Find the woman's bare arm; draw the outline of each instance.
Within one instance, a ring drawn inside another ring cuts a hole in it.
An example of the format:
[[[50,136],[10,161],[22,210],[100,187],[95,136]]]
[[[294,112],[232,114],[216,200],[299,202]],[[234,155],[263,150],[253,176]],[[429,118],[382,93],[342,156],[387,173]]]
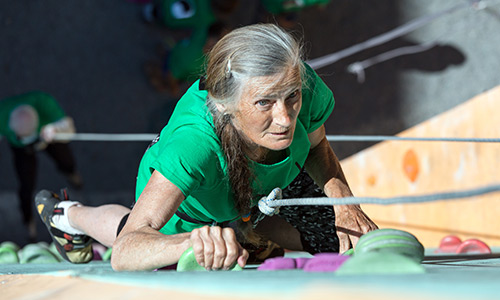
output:
[[[120,233],[113,246],[113,253],[111,261],[114,270],[149,270],[162,267],[176,263],[183,252],[191,246],[193,247],[197,261],[207,269],[227,269],[237,262],[243,267],[248,257],[248,252],[242,248],[236,240],[235,232],[230,228],[225,228],[204,226],[191,232],[171,235],[165,235],[158,232],[171,218],[185,197],[180,189],[159,173],[155,171],[131,212],[126,224]]]
[[[321,127],[308,135],[311,142],[311,149],[305,165],[307,172],[323,190],[328,197],[346,197],[353,196],[339,162],[330,145],[326,138],[324,126]],[[334,206],[335,214],[335,222],[340,244],[340,253],[344,252],[349,249],[351,245],[355,246],[360,236],[371,230],[377,229],[377,227],[361,209],[359,205],[338,205]]]
[[[113,245],[113,252],[111,262],[113,269],[118,270],[149,270],[173,264],[177,262],[180,256],[186,249],[190,247],[190,233],[185,233],[173,235],[165,235],[159,232],[159,231],[173,215],[181,203],[185,198],[180,189],[155,170],[145,188],[131,212],[127,222],[120,233]]]

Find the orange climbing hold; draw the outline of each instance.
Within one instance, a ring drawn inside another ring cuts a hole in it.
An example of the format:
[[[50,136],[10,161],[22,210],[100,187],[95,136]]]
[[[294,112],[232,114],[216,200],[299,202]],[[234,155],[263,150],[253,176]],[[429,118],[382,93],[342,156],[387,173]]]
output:
[[[366,180],[368,185],[370,186],[374,186],[376,183],[377,179],[375,175],[370,175]]]
[[[412,182],[415,182],[418,176],[419,172],[419,165],[417,156],[414,151],[411,149],[405,153],[403,160],[403,170],[408,179]]]

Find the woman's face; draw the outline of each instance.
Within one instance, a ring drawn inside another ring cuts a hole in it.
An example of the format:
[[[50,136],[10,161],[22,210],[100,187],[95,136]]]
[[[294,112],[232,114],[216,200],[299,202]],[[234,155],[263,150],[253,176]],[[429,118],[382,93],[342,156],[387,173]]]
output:
[[[250,151],[254,151],[263,148],[271,150],[282,150],[287,148],[292,143],[297,117],[301,108],[302,101],[301,88],[301,80],[298,68],[290,68],[286,73],[269,76],[256,77],[249,80],[243,88],[241,96],[235,114],[234,125],[241,132],[248,143],[248,147]]]

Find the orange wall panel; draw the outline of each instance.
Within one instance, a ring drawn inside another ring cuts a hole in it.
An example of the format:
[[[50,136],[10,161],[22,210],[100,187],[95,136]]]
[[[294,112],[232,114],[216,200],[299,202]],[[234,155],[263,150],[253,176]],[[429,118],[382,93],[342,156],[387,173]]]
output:
[[[476,188],[490,184],[500,184],[500,143],[445,142],[385,141],[341,161],[344,171],[355,196],[387,197],[426,194]],[[500,245],[500,192],[463,200],[441,201],[431,203],[387,205],[363,205],[363,208],[380,227],[397,228],[413,232],[426,247],[437,247],[442,237],[449,234],[457,234],[461,239],[478,238],[494,246]],[[500,138],[500,85],[452,109],[403,132],[398,136],[420,137]]]

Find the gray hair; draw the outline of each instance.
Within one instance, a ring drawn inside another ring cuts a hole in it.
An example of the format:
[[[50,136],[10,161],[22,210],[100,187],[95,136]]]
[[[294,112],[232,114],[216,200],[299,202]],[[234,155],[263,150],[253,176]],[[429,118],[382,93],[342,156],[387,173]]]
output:
[[[25,137],[36,134],[39,124],[39,117],[37,112],[32,106],[28,105],[20,105],[13,110],[10,114],[9,119],[9,125],[10,129],[16,133],[19,137]]]
[[[287,32],[273,24],[256,24],[234,30],[222,38],[214,47],[209,54],[206,72],[206,87],[209,93],[208,102],[209,107],[215,103],[229,106],[237,103],[244,85],[250,78],[280,74],[291,68],[297,68],[301,77],[304,71],[302,60],[302,48],[299,42]]]
[[[304,73],[304,67],[301,57],[302,50],[300,44],[289,34],[275,25],[269,24],[258,24],[244,27],[234,30],[226,35],[214,46],[209,54],[206,71],[205,86],[208,91],[207,105],[213,116],[216,133],[220,140],[222,149],[225,154],[227,165],[227,172],[234,198],[235,206],[241,216],[247,215],[250,211],[251,202],[253,195],[251,183],[255,178],[253,172],[248,165],[248,159],[245,153],[245,142],[233,123],[234,114],[244,86],[252,78],[278,75],[289,76],[291,69],[295,75],[291,80],[301,80]],[[240,220],[238,224],[238,230],[246,241],[256,245],[262,243],[262,239],[253,232],[250,222],[244,222]],[[283,81],[279,79],[290,80],[287,76],[282,78],[278,76],[275,82],[262,82],[262,89],[277,87]],[[217,104],[225,106],[225,111],[218,111]]]

